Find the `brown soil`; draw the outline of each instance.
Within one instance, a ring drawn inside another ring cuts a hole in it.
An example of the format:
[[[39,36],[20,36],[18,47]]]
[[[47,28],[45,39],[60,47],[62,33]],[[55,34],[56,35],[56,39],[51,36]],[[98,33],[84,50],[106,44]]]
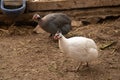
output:
[[[66,57],[64,53],[60,52],[59,48],[58,47],[58,43],[49,38],[49,34],[47,33],[34,34],[32,33],[33,27],[29,26],[19,26],[12,28],[14,27],[9,28],[9,33],[0,31],[0,80],[120,80],[120,20],[116,20],[114,21],[108,21],[101,24],[92,24],[85,26],[73,27],[73,29],[70,33],[66,35],[66,37],[79,36],[83,36],[88,37],[94,39],[97,44],[99,48],[99,56],[97,60],[93,63],[91,63],[89,68],[87,69],[82,69],[78,72],[66,72],[65,69],[75,69],[75,68],[78,64],[78,62],[70,58]],[[108,45],[112,43],[114,44],[110,45]]]

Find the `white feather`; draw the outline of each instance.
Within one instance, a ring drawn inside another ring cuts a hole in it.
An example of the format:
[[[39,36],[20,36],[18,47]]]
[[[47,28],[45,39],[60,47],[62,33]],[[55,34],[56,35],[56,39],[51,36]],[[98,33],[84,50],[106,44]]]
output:
[[[63,52],[68,54],[69,57],[70,55],[70,57],[75,59],[79,61],[86,62],[92,61],[93,60],[98,57],[98,52],[97,47],[94,41],[91,39],[83,37],[77,37],[67,38],[69,39],[65,38],[61,33],[61,38],[59,40],[59,47]]]

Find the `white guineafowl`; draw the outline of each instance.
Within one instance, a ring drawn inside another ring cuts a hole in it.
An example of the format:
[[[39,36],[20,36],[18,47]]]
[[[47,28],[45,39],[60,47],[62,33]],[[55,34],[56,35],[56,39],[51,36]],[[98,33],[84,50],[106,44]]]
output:
[[[82,64],[82,62],[86,62],[87,64],[86,66],[88,66],[88,61],[89,62],[96,59],[98,56],[98,52],[96,44],[93,40],[85,37],[74,37],[68,38],[68,39],[63,36],[61,32],[57,32],[54,37],[54,39],[58,39],[59,41],[59,48],[65,53],[67,53],[67,55],[74,59],[75,59],[81,62]],[[77,67],[77,69],[78,71],[81,64]]]

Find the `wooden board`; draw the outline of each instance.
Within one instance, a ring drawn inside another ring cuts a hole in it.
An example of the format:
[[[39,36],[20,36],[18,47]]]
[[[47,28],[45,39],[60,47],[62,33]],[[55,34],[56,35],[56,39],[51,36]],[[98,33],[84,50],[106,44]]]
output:
[[[61,0],[57,1],[51,1],[53,2],[49,1],[46,2],[44,1],[45,2],[41,1],[43,2],[37,1],[27,0],[27,5],[26,9],[28,12],[31,11],[40,11],[55,10],[64,10],[68,9],[66,10],[71,9],[86,8],[101,7],[116,6],[120,6],[120,0],[65,0],[59,1]],[[1,14],[1,10],[0,12]]]
[[[107,16],[120,16],[120,7],[112,7],[108,8],[101,8],[87,9],[83,9],[73,10],[69,10],[65,11],[67,10],[63,11],[51,11],[43,12],[45,11],[41,12],[33,12],[29,13],[31,12],[23,14],[22,14],[17,18],[15,19],[18,21],[24,21],[22,22],[27,21],[25,22],[29,21],[32,21],[32,16],[36,13],[41,14],[39,15],[44,16],[50,13],[59,12],[61,12],[67,14],[69,17],[70,15],[70,18],[74,20],[74,19],[78,20],[82,20],[90,18],[105,18]],[[9,23],[13,20],[5,15],[2,15],[1,13],[0,18],[0,22],[4,22],[3,21],[7,23]]]
[[[20,14],[18,18],[15,19],[18,21],[28,21],[32,20],[32,18],[33,14],[38,13],[42,16],[47,15],[45,14],[56,12],[60,12],[65,13],[73,19],[81,20],[82,19],[91,18],[102,17],[104,18],[106,16],[119,16],[120,14],[120,0],[66,0],[49,2],[39,2],[37,1],[33,2],[29,0],[28,2],[27,0],[27,6],[25,14]],[[7,23],[11,23],[12,21],[13,20],[5,15],[1,14],[0,14],[0,22],[4,22],[3,21]]]
[[[29,1],[27,3],[27,7],[28,11],[36,11],[51,10],[61,10],[68,9],[83,8],[87,8],[98,7],[113,6],[120,6],[120,0],[63,0],[65,1],[60,1],[46,2],[37,2],[39,1],[35,2]]]

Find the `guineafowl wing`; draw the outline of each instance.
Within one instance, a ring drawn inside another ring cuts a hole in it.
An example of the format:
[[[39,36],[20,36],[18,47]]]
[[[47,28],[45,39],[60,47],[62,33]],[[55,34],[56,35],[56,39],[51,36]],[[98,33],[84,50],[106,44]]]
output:
[[[67,24],[62,27],[61,28],[62,34],[66,34],[72,29],[70,24]]]
[[[60,13],[55,13],[53,14],[49,14],[43,18],[45,22],[44,23],[42,26],[43,29],[48,32],[54,34],[56,33],[59,28],[63,33],[64,34],[68,33],[71,28],[71,21],[67,15]]]

